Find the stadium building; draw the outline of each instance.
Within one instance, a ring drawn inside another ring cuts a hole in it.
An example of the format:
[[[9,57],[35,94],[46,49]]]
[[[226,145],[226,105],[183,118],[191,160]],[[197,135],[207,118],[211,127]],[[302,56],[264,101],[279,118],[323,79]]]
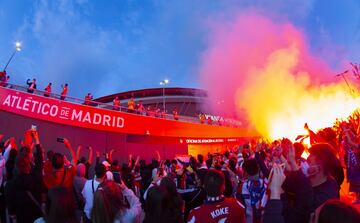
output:
[[[84,100],[68,97],[64,100],[59,100],[60,96],[52,93],[50,97],[45,97],[42,91],[31,93],[26,92],[26,87],[13,85],[0,88],[0,133],[6,133],[5,137],[15,136],[22,139],[25,130],[33,125],[37,126],[43,145],[49,149],[56,151],[64,151],[64,146],[57,142],[56,138],[68,138],[75,149],[78,144],[85,146],[91,145],[94,149],[103,153],[113,149],[117,151],[113,156],[120,161],[126,160],[129,154],[147,159],[154,157],[155,151],[159,151],[162,157],[171,159],[175,156],[203,154],[210,152],[219,152],[233,147],[258,135],[255,131],[243,128],[233,121],[210,115],[206,109],[207,95],[205,91],[191,88],[160,88],[146,89],[117,93],[96,99],[89,105],[85,105]],[[126,106],[130,98],[133,98],[136,104],[142,101],[144,107],[152,109],[158,108],[162,110],[165,105],[166,115],[157,117],[151,114],[133,112],[129,113]],[[120,99],[121,105],[120,111],[113,111],[112,102],[116,96]],[[212,123],[200,123],[199,118],[200,113],[206,114],[206,118],[212,119]],[[174,120],[172,110],[177,110],[179,114],[179,120]],[[83,150],[83,156],[88,152]]]

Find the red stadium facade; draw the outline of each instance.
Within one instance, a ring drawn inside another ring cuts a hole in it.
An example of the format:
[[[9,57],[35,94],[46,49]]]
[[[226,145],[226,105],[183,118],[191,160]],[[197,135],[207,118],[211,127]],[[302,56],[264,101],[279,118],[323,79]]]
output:
[[[41,136],[43,145],[48,149],[52,149],[56,151],[64,151],[63,145],[55,141],[59,137],[69,138],[74,147],[79,144],[86,146],[91,145],[94,149],[104,152],[111,149],[116,149],[115,158],[122,160],[127,159],[128,154],[138,155],[144,158],[149,158],[154,156],[157,149],[163,157],[172,158],[177,155],[193,154],[220,151],[257,136],[256,132],[237,127],[200,124],[193,115],[180,116],[180,120],[174,120],[170,114],[163,118],[159,118],[120,111],[111,110],[111,104],[105,104],[111,102],[114,96],[108,96],[95,100],[93,106],[83,105],[79,99],[68,98],[64,101],[59,99],[55,94],[50,97],[44,97],[40,90],[32,94],[25,92],[25,88],[13,85],[9,87],[0,87],[0,133],[5,133],[7,137],[14,136],[21,139],[24,131],[32,125],[36,125]],[[168,107],[175,106],[173,102],[182,104],[189,103],[184,98],[186,91],[177,89],[172,92],[178,91],[184,93],[167,97]],[[146,99],[146,90],[136,92],[143,96],[135,100],[141,100],[148,104],[161,104],[161,98],[157,100],[155,94]],[[134,92],[119,94],[135,96]],[[197,106],[198,98],[193,102],[189,101]],[[122,97],[118,97],[123,101],[128,99]]]

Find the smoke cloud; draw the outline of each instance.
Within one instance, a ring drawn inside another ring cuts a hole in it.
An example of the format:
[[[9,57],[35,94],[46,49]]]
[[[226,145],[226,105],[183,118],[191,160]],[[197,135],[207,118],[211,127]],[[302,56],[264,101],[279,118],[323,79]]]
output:
[[[305,35],[289,22],[276,23],[265,17],[260,15],[253,11],[240,14],[233,22],[212,25],[212,33],[209,39],[209,46],[202,58],[202,63],[200,69],[200,78],[204,88],[208,90],[214,112],[229,116],[236,116],[246,122],[259,131],[261,135],[272,138],[278,138],[284,136],[295,138],[297,134],[302,134],[305,121],[309,123],[310,127],[317,129],[331,125],[338,118],[344,118],[356,109],[359,99],[352,96],[344,84],[336,81],[334,77],[335,73],[325,61],[310,52]]]

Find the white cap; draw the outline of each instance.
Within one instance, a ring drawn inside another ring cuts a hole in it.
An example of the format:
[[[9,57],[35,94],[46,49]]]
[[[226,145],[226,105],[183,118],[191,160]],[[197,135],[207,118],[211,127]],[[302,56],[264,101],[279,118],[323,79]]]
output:
[[[102,164],[106,167],[110,167],[111,166],[107,161],[103,161]]]

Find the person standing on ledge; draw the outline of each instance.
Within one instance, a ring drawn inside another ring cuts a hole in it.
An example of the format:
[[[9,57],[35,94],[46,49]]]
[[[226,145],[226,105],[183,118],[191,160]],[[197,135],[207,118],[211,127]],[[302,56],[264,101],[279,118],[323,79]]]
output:
[[[52,83],[49,83],[44,90],[45,91],[44,96],[46,97],[50,97],[51,91],[52,91],[51,86],[52,88]]]
[[[66,83],[65,85],[61,85],[61,86],[63,90],[62,89],[60,100],[65,100],[68,90],[68,84]]]
[[[131,98],[128,102],[128,112],[133,113],[135,108],[135,104],[134,99],[132,96]]]
[[[87,105],[91,105],[91,102],[93,98],[91,94],[92,93],[88,93],[85,97],[85,99],[84,104]]]
[[[34,78],[31,82],[29,78],[26,83],[27,83],[28,87],[27,92],[29,93],[33,93],[36,88],[36,79]]]
[[[120,109],[120,101],[118,97],[117,95],[113,101],[113,110],[119,111]]]

